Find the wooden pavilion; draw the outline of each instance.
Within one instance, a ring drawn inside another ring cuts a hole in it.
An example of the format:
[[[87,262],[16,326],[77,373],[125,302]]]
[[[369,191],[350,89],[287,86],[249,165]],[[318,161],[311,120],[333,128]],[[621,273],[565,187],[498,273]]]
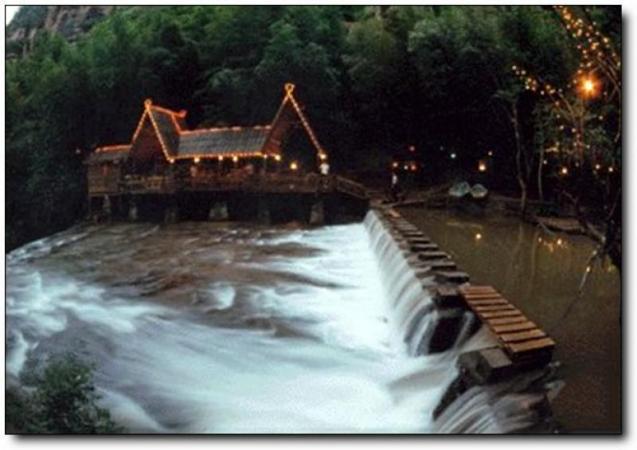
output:
[[[333,208],[339,203],[355,201],[354,210],[367,209],[367,194],[362,186],[342,177],[319,175],[313,171],[301,171],[298,162],[286,160],[282,146],[292,129],[300,125],[311,143],[315,153],[316,167],[328,158],[294,94],[294,84],[288,83],[280,106],[270,124],[247,127],[223,127],[189,130],[185,121],[186,111],[175,111],[155,105],[149,99],[144,102],[144,110],[129,144],[104,146],[96,149],[87,159],[89,204],[93,216],[125,216],[132,218],[147,216],[170,218],[206,218],[210,216],[210,210],[223,203],[232,219],[249,219],[255,216],[278,216],[281,220],[292,219],[309,220],[309,209],[319,201],[329,200]],[[277,211],[276,203],[281,201],[302,206],[293,213]]]

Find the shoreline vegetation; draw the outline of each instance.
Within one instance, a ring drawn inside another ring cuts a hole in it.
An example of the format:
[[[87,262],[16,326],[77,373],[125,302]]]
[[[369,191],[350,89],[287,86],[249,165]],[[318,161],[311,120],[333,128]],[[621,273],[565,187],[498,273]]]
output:
[[[71,355],[52,357],[45,367],[38,372],[25,375],[24,384],[9,384],[6,389],[6,430],[8,434],[122,434],[126,429],[114,423],[108,411],[97,406],[98,397],[92,379],[92,368]]]

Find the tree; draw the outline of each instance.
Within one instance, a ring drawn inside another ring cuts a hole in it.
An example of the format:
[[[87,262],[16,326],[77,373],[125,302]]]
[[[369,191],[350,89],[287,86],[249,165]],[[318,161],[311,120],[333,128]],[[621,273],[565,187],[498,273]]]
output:
[[[562,23],[563,29],[572,40],[570,45],[573,52],[578,55],[578,64],[563,87],[551,83],[543,77],[528,73],[525,69],[514,66],[514,70],[524,83],[526,89],[547,99],[547,118],[544,122],[546,130],[544,134],[554,143],[550,148],[556,156],[560,182],[558,186],[563,198],[571,204],[584,232],[600,244],[590,259],[602,258],[607,254],[621,272],[621,63],[613,42],[589,19],[585,8],[554,7]]]

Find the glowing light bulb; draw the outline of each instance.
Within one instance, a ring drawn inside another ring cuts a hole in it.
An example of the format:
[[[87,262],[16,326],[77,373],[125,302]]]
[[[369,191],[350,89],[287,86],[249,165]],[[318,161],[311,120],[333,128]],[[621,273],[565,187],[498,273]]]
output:
[[[599,84],[595,78],[591,74],[582,78],[579,83],[579,87],[580,93],[583,97],[588,98],[592,98],[596,96],[599,92],[598,85]]]
[[[292,161],[294,162],[291,162],[289,168],[290,166],[290,169],[294,171],[298,170],[298,163],[296,161]]]
[[[480,233],[476,233],[475,236],[475,240],[481,240],[482,238],[482,234]]]

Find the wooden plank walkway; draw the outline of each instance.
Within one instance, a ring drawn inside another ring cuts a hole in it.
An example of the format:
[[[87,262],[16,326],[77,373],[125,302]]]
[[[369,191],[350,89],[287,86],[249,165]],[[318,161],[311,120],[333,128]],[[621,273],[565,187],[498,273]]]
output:
[[[503,297],[491,286],[479,286],[467,285],[459,288],[459,292],[468,306],[496,336],[503,349],[504,349],[513,362],[524,362],[535,359],[543,359],[551,355],[555,345],[554,341],[549,337],[520,311]]]
[[[433,274],[436,285],[433,294],[433,303],[442,308],[468,308],[487,326],[497,339],[501,354],[512,364],[518,367],[535,367],[549,363],[556,343],[548,335],[491,286],[470,285],[468,274],[458,270],[450,255],[443,251],[416,227],[393,208],[382,209],[382,220],[388,228],[390,235],[398,240],[402,249],[407,252],[418,273],[423,265],[427,268],[421,272],[425,278]]]

